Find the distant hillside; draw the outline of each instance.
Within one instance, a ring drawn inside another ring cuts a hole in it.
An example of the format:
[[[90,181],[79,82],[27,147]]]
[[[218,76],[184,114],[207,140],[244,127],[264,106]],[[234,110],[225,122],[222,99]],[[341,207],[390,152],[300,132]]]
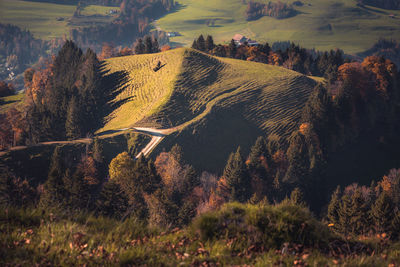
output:
[[[233,36],[238,33],[260,42],[292,41],[308,48],[315,48],[322,51],[338,48],[344,50],[347,55],[363,51],[369,48],[380,38],[392,38],[398,40],[400,35],[398,24],[399,25],[400,10],[384,10],[368,6],[359,6],[357,0],[303,0],[299,1],[289,0],[254,0],[250,2],[271,3],[281,2],[287,4],[297,3],[293,6],[295,16],[283,19],[279,19],[269,16],[263,16],[255,20],[247,21],[246,10],[250,1],[236,0],[216,0],[212,1],[202,0],[181,0],[177,2],[181,5],[176,11],[170,13],[156,21],[155,26],[164,31],[179,32],[179,36],[169,38],[172,42],[185,45],[192,45],[193,39],[202,34],[209,34],[214,36],[217,43],[230,41]],[[385,3],[394,3],[386,6],[394,8],[394,4],[400,2],[397,0],[362,0],[366,2],[377,2],[381,7]]]
[[[191,49],[184,48],[151,55],[144,55],[115,58],[106,61],[111,71],[127,71],[131,79],[118,99],[133,98],[116,110],[107,118],[108,122],[99,132],[124,128],[131,126],[141,126],[161,128],[173,128],[175,133],[167,137],[156,150],[167,148],[177,143],[182,146],[188,161],[200,169],[219,170],[229,154],[239,143],[246,152],[259,135],[272,135],[275,139],[286,138],[297,126],[300,112],[316,82],[304,75],[279,67],[259,63],[213,57]],[[152,71],[159,61],[165,66],[157,72]]]

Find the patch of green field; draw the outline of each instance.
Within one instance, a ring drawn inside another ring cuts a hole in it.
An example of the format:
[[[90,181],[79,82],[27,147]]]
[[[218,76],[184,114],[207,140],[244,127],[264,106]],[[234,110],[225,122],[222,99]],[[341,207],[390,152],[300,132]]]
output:
[[[57,37],[61,37],[65,34],[68,35],[69,31],[67,26],[68,20],[73,14],[76,8],[76,5],[63,5],[48,3],[13,0],[0,0],[0,23],[6,23],[13,24],[25,29],[29,30],[33,33],[35,37],[48,40]],[[57,18],[62,18],[62,21],[58,21]]]
[[[73,15],[76,9],[76,5],[55,4],[51,3],[16,0],[0,0],[0,23],[7,23],[16,25],[24,29],[30,30],[34,35],[37,38],[48,40],[59,37],[69,36],[69,31],[71,27],[75,27],[86,26],[100,23],[104,23],[112,21],[114,17],[108,13],[111,10],[119,10],[119,7],[109,7],[94,5],[85,6],[81,13],[82,17],[77,18],[73,18]]]
[[[132,100],[114,111],[105,127],[98,131],[113,130],[134,126],[173,128],[176,132],[167,137],[153,153],[154,156],[163,149],[168,149],[177,142],[183,147],[185,158],[199,169],[206,170],[218,170],[232,151],[240,144],[246,153],[257,137],[261,135],[277,136],[284,139],[289,136],[296,127],[303,107],[317,81],[299,73],[284,68],[258,63],[210,56],[194,50],[181,48],[158,54],[133,56],[109,59],[107,63],[111,71],[128,71],[131,79],[119,99],[134,96]],[[158,73],[152,70],[159,60],[166,65]]]
[[[85,16],[98,15],[105,15],[110,16],[110,13],[108,13],[112,10],[117,10],[119,13],[120,9],[119,7],[102,6],[96,5],[87,5],[89,6],[85,6],[81,13],[81,15]]]
[[[304,6],[294,8],[299,12],[295,17],[279,20],[267,16],[255,21],[247,22],[244,15],[246,7],[241,0],[217,0],[213,1],[199,0],[180,0],[181,7],[177,11],[167,15],[156,22],[156,26],[167,31],[178,31],[183,36],[173,37],[171,41],[188,45],[200,34],[211,34],[217,42],[228,42],[237,33],[243,34],[260,42],[270,42],[290,40],[309,48],[315,48],[321,50],[340,48],[347,53],[354,53],[366,50],[380,38],[388,38],[399,39],[400,33],[400,11],[392,11],[369,7],[363,8],[356,6],[356,1],[348,0],[337,0],[333,1],[321,0],[303,0]],[[210,27],[205,24],[208,19],[216,19],[215,27]],[[389,14],[394,14],[398,18],[390,18]]]
[[[2,97],[0,99],[0,114],[5,112],[11,107],[17,104],[23,100],[25,94],[17,94],[12,96]]]

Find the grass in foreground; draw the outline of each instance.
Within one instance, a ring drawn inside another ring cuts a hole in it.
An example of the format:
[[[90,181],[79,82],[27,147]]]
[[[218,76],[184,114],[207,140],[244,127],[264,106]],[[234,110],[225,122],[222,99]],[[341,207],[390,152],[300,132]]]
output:
[[[167,229],[151,228],[144,223],[132,218],[122,221],[83,213],[73,214],[66,213],[54,214],[33,209],[27,210],[10,208],[0,210],[0,243],[0,264],[11,265],[34,265],[32,264],[67,266],[87,264],[92,265],[115,265],[120,266],[135,265],[168,266],[216,266],[237,265],[272,266],[280,265],[287,266],[386,266],[399,262],[400,249],[398,244],[384,243],[377,239],[366,241],[358,241],[354,240],[345,242],[329,233],[327,227],[316,221],[305,208],[285,203],[275,206],[259,206],[228,204],[218,211],[204,214],[197,218],[191,226],[183,229]],[[358,250],[357,245],[374,250]],[[335,254],[336,250],[342,253]]]

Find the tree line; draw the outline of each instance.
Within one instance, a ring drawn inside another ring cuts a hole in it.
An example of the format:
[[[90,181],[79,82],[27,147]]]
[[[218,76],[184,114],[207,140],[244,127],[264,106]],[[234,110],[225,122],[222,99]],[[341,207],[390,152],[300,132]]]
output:
[[[358,0],[358,3],[362,5],[368,5],[380,8],[387,9],[397,10],[400,9],[400,2],[396,0]]]
[[[248,1],[246,11],[246,20],[249,21],[256,20],[264,16],[275,17],[273,18],[281,19],[288,18],[296,15],[296,11],[293,6],[279,1],[277,2],[273,2],[269,1],[268,3],[263,3],[252,1]]]
[[[120,3],[120,12],[115,20],[107,24],[94,26],[71,29],[70,34],[71,38],[81,46],[86,47],[95,47],[99,44],[113,42],[119,45],[124,45],[133,43],[136,39],[150,33],[150,22],[155,19],[169,12],[175,5],[173,0],[158,0],[154,1],[134,0],[125,0]]]
[[[24,74],[25,85],[26,89],[24,102],[16,108],[10,108],[1,124],[7,126],[0,129],[2,138],[6,140],[13,138],[15,144],[32,144],[47,140],[55,140],[76,139],[86,136],[102,125],[104,116],[112,109],[109,102],[118,92],[117,87],[125,81],[126,74],[120,73],[106,75],[100,62],[93,51],[89,48],[85,53],[71,41],[67,41],[57,55],[47,62],[44,69],[27,69]],[[9,143],[4,140],[3,144]]]
[[[207,36],[205,39],[203,35],[201,35],[193,41],[192,48],[220,57],[227,57],[244,60],[251,61],[280,66],[308,75],[321,76],[328,77],[331,73],[335,72],[338,67],[343,64],[345,60],[343,52],[340,50],[332,50],[328,52],[320,52],[303,48],[293,43],[288,44],[284,43],[273,44],[271,48],[269,43],[262,44],[255,46],[250,46],[246,44],[237,45],[233,39],[231,41],[228,45],[215,44],[212,36]]]
[[[26,30],[22,30],[18,27],[13,25],[0,23],[0,44],[0,80],[7,79],[11,69],[16,74],[22,73],[26,68],[28,66],[34,63],[42,56],[46,55],[47,43],[41,40],[34,38],[32,34]]]

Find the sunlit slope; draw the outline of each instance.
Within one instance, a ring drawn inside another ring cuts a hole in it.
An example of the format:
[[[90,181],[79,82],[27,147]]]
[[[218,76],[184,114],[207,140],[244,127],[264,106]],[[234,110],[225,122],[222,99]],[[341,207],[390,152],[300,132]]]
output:
[[[301,109],[314,85],[315,81],[301,74],[284,68],[258,63],[210,56],[192,49],[182,49],[157,54],[133,56],[109,59],[107,62],[111,72],[116,71],[127,71],[130,75],[128,83],[118,99],[133,98],[112,113],[108,118],[108,122],[102,130],[114,130],[134,126],[140,126],[164,128],[173,128],[179,131],[206,118],[214,108],[218,108],[227,110],[240,107],[240,115],[264,132],[273,133],[285,136],[291,133],[297,124]],[[152,68],[157,65],[158,61],[166,65],[155,73]]]
[[[98,132],[109,130],[114,130],[128,127],[149,116],[154,113],[170,99],[174,86],[174,82],[181,68],[182,64],[184,49],[177,49],[166,52],[155,54],[137,55],[107,59],[105,67],[110,69],[110,73],[120,71],[126,71],[129,75],[127,84],[124,85],[124,89],[121,94],[117,97],[116,101],[132,97],[132,99],[115,110],[111,115],[107,117],[105,127]],[[153,69],[159,62],[166,65],[158,71],[154,73]]]

